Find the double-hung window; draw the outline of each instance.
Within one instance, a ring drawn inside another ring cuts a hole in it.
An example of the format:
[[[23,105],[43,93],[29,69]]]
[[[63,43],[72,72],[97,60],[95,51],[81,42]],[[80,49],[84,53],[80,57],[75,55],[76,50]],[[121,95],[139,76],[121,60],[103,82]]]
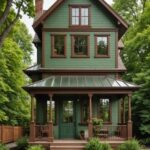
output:
[[[90,24],[90,17],[89,12],[90,14],[89,9],[90,11],[89,6],[84,5],[82,6],[83,5],[80,6],[76,5],[78,6],[74,5],[76,6],[71,6],[70,9],[70,26],[81,26],[79,27],[85,26],[89,26]]]
[[[110,57],[109,54],[110,56],[109,51],[109,35],[95,35],[95,45],[96,57]]]

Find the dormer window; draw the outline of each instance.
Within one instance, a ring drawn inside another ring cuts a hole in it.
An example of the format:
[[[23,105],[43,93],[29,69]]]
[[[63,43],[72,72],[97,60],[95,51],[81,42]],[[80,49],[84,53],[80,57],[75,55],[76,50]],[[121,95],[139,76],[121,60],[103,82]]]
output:
[[[94,57],[105,57],[103,58],[107,57],[105,58],[110,57],[109,50],[109,46],[110,48],[109,43],[110,45],[109,40],[109,35],[95,35],[95,46],[96,56]]]
[[[90,25],[89,10],[89,6],[87,5],[80,6],[80,5],[75,5],[70,6],[70,26],[88,26]]]

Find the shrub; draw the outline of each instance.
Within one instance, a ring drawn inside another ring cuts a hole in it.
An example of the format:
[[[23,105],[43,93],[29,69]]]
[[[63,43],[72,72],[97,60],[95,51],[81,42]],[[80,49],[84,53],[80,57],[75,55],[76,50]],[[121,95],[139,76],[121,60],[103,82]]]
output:
[[[27,137],[23,137],[21,138],[16,141],[17,149],[18,150],[26,150],[28,147],[29,146]]]
[[[86,145],[85,149],[88,150],[101,150],[101,145],[98,138],[91,138],[90,140]]]
[[[0,150],[8,150],[5,145],[4,145],[0,143]]]
[[[140,142],[140,144],[147,146],[150,146],[150,138],[144,138],[146,139],[141,139]]]
[[[102,145],[102,149],[100,150],[112,150],[112,149],[110,145],[111,144],[105,143],[103,144]]]
[[[44,148],[40,145],[33,145],[35,146],[31,146],[26,150],[44,150]]]
[[[85,149],[88,150],[112,150],[110,145],[106,143],[105,144],[101,144],[98,138],[94,138],[90,139],[90,140],[87,144]]]
[[[141,150],[139,142],[137,140],[133,139],[133,140],[128,141],[124,143],[119,146],[118,150]]]

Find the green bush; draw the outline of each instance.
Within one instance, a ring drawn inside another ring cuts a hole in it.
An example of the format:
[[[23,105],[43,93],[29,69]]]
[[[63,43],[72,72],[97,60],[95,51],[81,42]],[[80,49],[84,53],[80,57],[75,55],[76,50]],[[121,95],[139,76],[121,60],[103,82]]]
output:
[[[90,140],[86,145],[85,149],[88,150],[101,150],[101,145],[98,138],[91,138]]]
[[[5,145],[4,145],[0,143],[0,150],[8,150]]]
[[[133,139],[133,140],[128,141],[124,143],[119,146],[118,150],[141,150],[141,148],[139,142],[137,140]]]
[[[33,145],[35,146],[31,146],[26,150],[44,150],[44,148],[40,145]]]
[[[98,138],[94,138],[90,139],[90,140],[87,144],[85,149],[88,150],[112,150],[110,145],[106,143],[105,144],[101,144]]]
[[[144,145],[145,146],[150,146],[150,138],[146,138],[144,139],[140,139],[140,144]]]
[[[18,150],[26,150],[27,149],[29,145],[28,142],[28,138],[27,137],[23,137],[21,138],[16,141],[17,149]]]
[[[103,144],[102,145],[102,149],[100,150],[112,150],[112,149],[110,145],[111,144],[105,143]]]

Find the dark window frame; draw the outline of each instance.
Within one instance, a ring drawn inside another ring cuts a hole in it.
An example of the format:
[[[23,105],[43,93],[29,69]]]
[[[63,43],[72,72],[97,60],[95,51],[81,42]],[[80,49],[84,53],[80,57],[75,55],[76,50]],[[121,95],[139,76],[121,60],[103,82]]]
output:
[[[98,100],[103,99],[109,99],[109,110],[108,114],[109,112],[109,117],[108,121],[104,121],[104,124],[111,124],[112,122],[112,103],[110,99],[111,98],[101,98]],[[100,116],[99,111],[100,107],[99,109],[99,105],[98,103],[97,112],[97,118],[102,119]]]
[[[71,57],[74,58],[89,58],[90,56],[89,47],[90,49],[90,35],[85,35],[87,34],[83,35],[85,34],[73,34],[75,35],[71,35]],[[83,54],[80,55],[75,54],[74,49],[74,40],[75,42],[74,37],[77,36],[87,36],[87,55],[83,55],[85,54],[82,55]]]
[[[51,34],[51,57],[54,58],[66,58],[66,47],[67,49],[66,40],[66,36],[68,35],[64,34]],[[64,55],[58,55],[54,53],[54,46],[55,42],[54,44],[55,36],[64,36]]]
[[[110,58],[110,35],[108,34],[97,34],[99,35],[95,35],[95,58]],[[106,55],[104,54],[98,54],[97,40],[98,37],[106,37],[107,39],[107,54]]]
[[[76,4],[72,5],[69,5],[69,26],[71,27],[84,28],[82,27],[86,28],[84,27],[90,27],[91,25],[91,5],[89,4],[82,5],[80,4]],[[72,8],[79,8],[79,25],[73,25],[72,22]],[[81,17],[82,19],[81,14],[81,9],[84,8],[88,8],[88,25],[82,25],[81,22]]]

